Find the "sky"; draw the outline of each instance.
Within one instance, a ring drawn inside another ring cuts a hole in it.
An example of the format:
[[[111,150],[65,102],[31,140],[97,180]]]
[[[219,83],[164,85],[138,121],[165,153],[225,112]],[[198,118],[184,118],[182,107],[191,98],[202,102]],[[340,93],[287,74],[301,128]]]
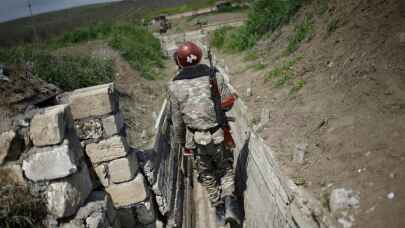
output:
[[[115,0],[0,0],[0,22],[2,22],[29,16],[28,3],[26,2],[31,1],[33,14],[38,14],[58,10],[75,7],[76,6],[98,3],[117,1]]]

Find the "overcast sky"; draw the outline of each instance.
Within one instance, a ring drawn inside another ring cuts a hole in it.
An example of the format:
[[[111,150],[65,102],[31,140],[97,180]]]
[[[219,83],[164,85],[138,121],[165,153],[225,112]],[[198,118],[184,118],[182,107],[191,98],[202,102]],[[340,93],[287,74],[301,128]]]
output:
[[[37,14],[52,11],[83,5],[90,4],[115,1],[113,0],[31,0],[32,8],[34,14]],[[2,22],[18,18],[23,17],[29,16],[29,13],[27,5],[27,0],[0,0],[0,22]]]

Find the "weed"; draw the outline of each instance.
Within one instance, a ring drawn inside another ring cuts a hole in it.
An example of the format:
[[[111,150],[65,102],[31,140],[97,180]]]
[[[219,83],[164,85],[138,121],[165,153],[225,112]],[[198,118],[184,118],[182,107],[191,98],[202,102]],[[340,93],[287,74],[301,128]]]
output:
[[[252,50],[253,51],[246,52],[248,53],[244,56],[243,60],[246,61],[254,61],[258,59],[259,58],[257,54],[257,52]]]
[[[295,31],[294,36],[290,37],[286,52],[289,54],[293,53],[294,51],[298,49],[302,41],[309,39],[313,36],[314,30],[314,24],[313,20],[311,16],[305,16],[304,21],[295,27]]]
[[[328,23],[327,27],[327,31],[328,35],[329,35],[335,31],[338,27],[338,22],[339,22],[337,18],[336,17],[332,17]]]
[[[216,48],[221,49],[225,46],[224,45],[227,33],[234,28],[228,26],[224,26],[214,31],[210,36],[210,45]]]
[[[258,71],[263,69],[267,66],[266,65],[262,63],[258,63],[254,65],[254,69]]]
[[[293,76],[293,67],[297,62],[303,58],[302,56],[299,56],[282,64],[281,66],[273,68],[273,70],[269,72],[265,79],[268,80],[272,81],[272,82],[275,87],[279,87],[284,85],[289,82],[289,81]]]
[[[321,203],[321,205],[325,208],[329,210],[330,194],[331,193],[326,192],[322,192],[321,195],[320,199]]]
[[[296,93],[297,92],[303,88],[306,83],[304,80],[300,79],[296,81],[295,81],[293,86],[290,91],[290,94]]]
[[[328,9],[328,6],[329,0],[318,0],[314,1],[316,2],[316,11],[319,15],[323,15]]]
[[[17,228],[36,227],[42,227],[42,222],[45,218],[47,214],[47,210],[45,201],[42,197],[34,196],[30,193],[28,187],[24,186],[17,185],[9,175],[4,171],[0,171],[0,184],[1,182],[0,191],[0,227],[13,227]]]

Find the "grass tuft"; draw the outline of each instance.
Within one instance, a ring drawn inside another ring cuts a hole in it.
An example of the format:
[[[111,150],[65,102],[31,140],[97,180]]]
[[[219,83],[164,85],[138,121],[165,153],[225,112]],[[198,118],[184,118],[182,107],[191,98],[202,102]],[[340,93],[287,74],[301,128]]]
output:
[[[276,87],[280,87],[286,84],[293,78],[294,75],[293,66],[304,57],[300,56],[293,59],[287,61],[280,66],[273,68],[267,75],[265,79],[265,80],[270,81],[271,81],[274,86]]]
[[[295,27],[295,32],[294,34],[289,40],[286,52],[290,54],[296,51],[299,47],[301,43],[302,42],[306,40],[311,39],[314,33],[314,22],[311,16],[305,16],[305,17],[302,23],[301,23]]]
[[[32,195],[27,186],[20,186],[15,183],[3,169],[0,173],[0,184],[1,182],[0,191],[0,227],[9,228],[27,228],[31,227],[34,228],[38,227],[42,227],[43,220],[46,218],[47,212],[46,204],[44,198]]]
[[[332,17],[328,23],[327,28],[327,34],[329,35],[335,31],[336,31],[336,30],[338,27],[338,22],[339,22],[337,18],[336,17]]]

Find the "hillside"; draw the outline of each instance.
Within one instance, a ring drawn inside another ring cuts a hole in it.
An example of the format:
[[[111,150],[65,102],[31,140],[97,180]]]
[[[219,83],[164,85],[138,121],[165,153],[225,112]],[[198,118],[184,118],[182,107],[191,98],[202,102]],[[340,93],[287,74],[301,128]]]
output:
[[[402,164],[404,160],[405,112],[404,100],[405,94],[405,42],[403,38],[405,15],[401,15],[400,1],[334,1],[315,1],[305,4],[288,23],[262,39],[253,49],[242,54],[221,54],[230,68],[232,84],[239,90],[242,98],[256,117],[253,124],[258,124],[263,116],[270,119],[260,131],[267,144],[272,147],[281,163],[281,168],[289,177],[305,179],[305,188],[313,192],[328,207],[329,195],[333,189],[343,187],[359,193],[360,199],[360,207],[349,211],[351,216],[336,214],[337,218],[343,218],[355,227],[404,227],[405,221],[402,215],[405,210],[405,168]],[[302,163],[292,161],[298,147],[305,149],[305,155]],[[291,49],[292,41],[297,35],[298,31],[304,31],[304,39],[299,40],[297,49]]]

